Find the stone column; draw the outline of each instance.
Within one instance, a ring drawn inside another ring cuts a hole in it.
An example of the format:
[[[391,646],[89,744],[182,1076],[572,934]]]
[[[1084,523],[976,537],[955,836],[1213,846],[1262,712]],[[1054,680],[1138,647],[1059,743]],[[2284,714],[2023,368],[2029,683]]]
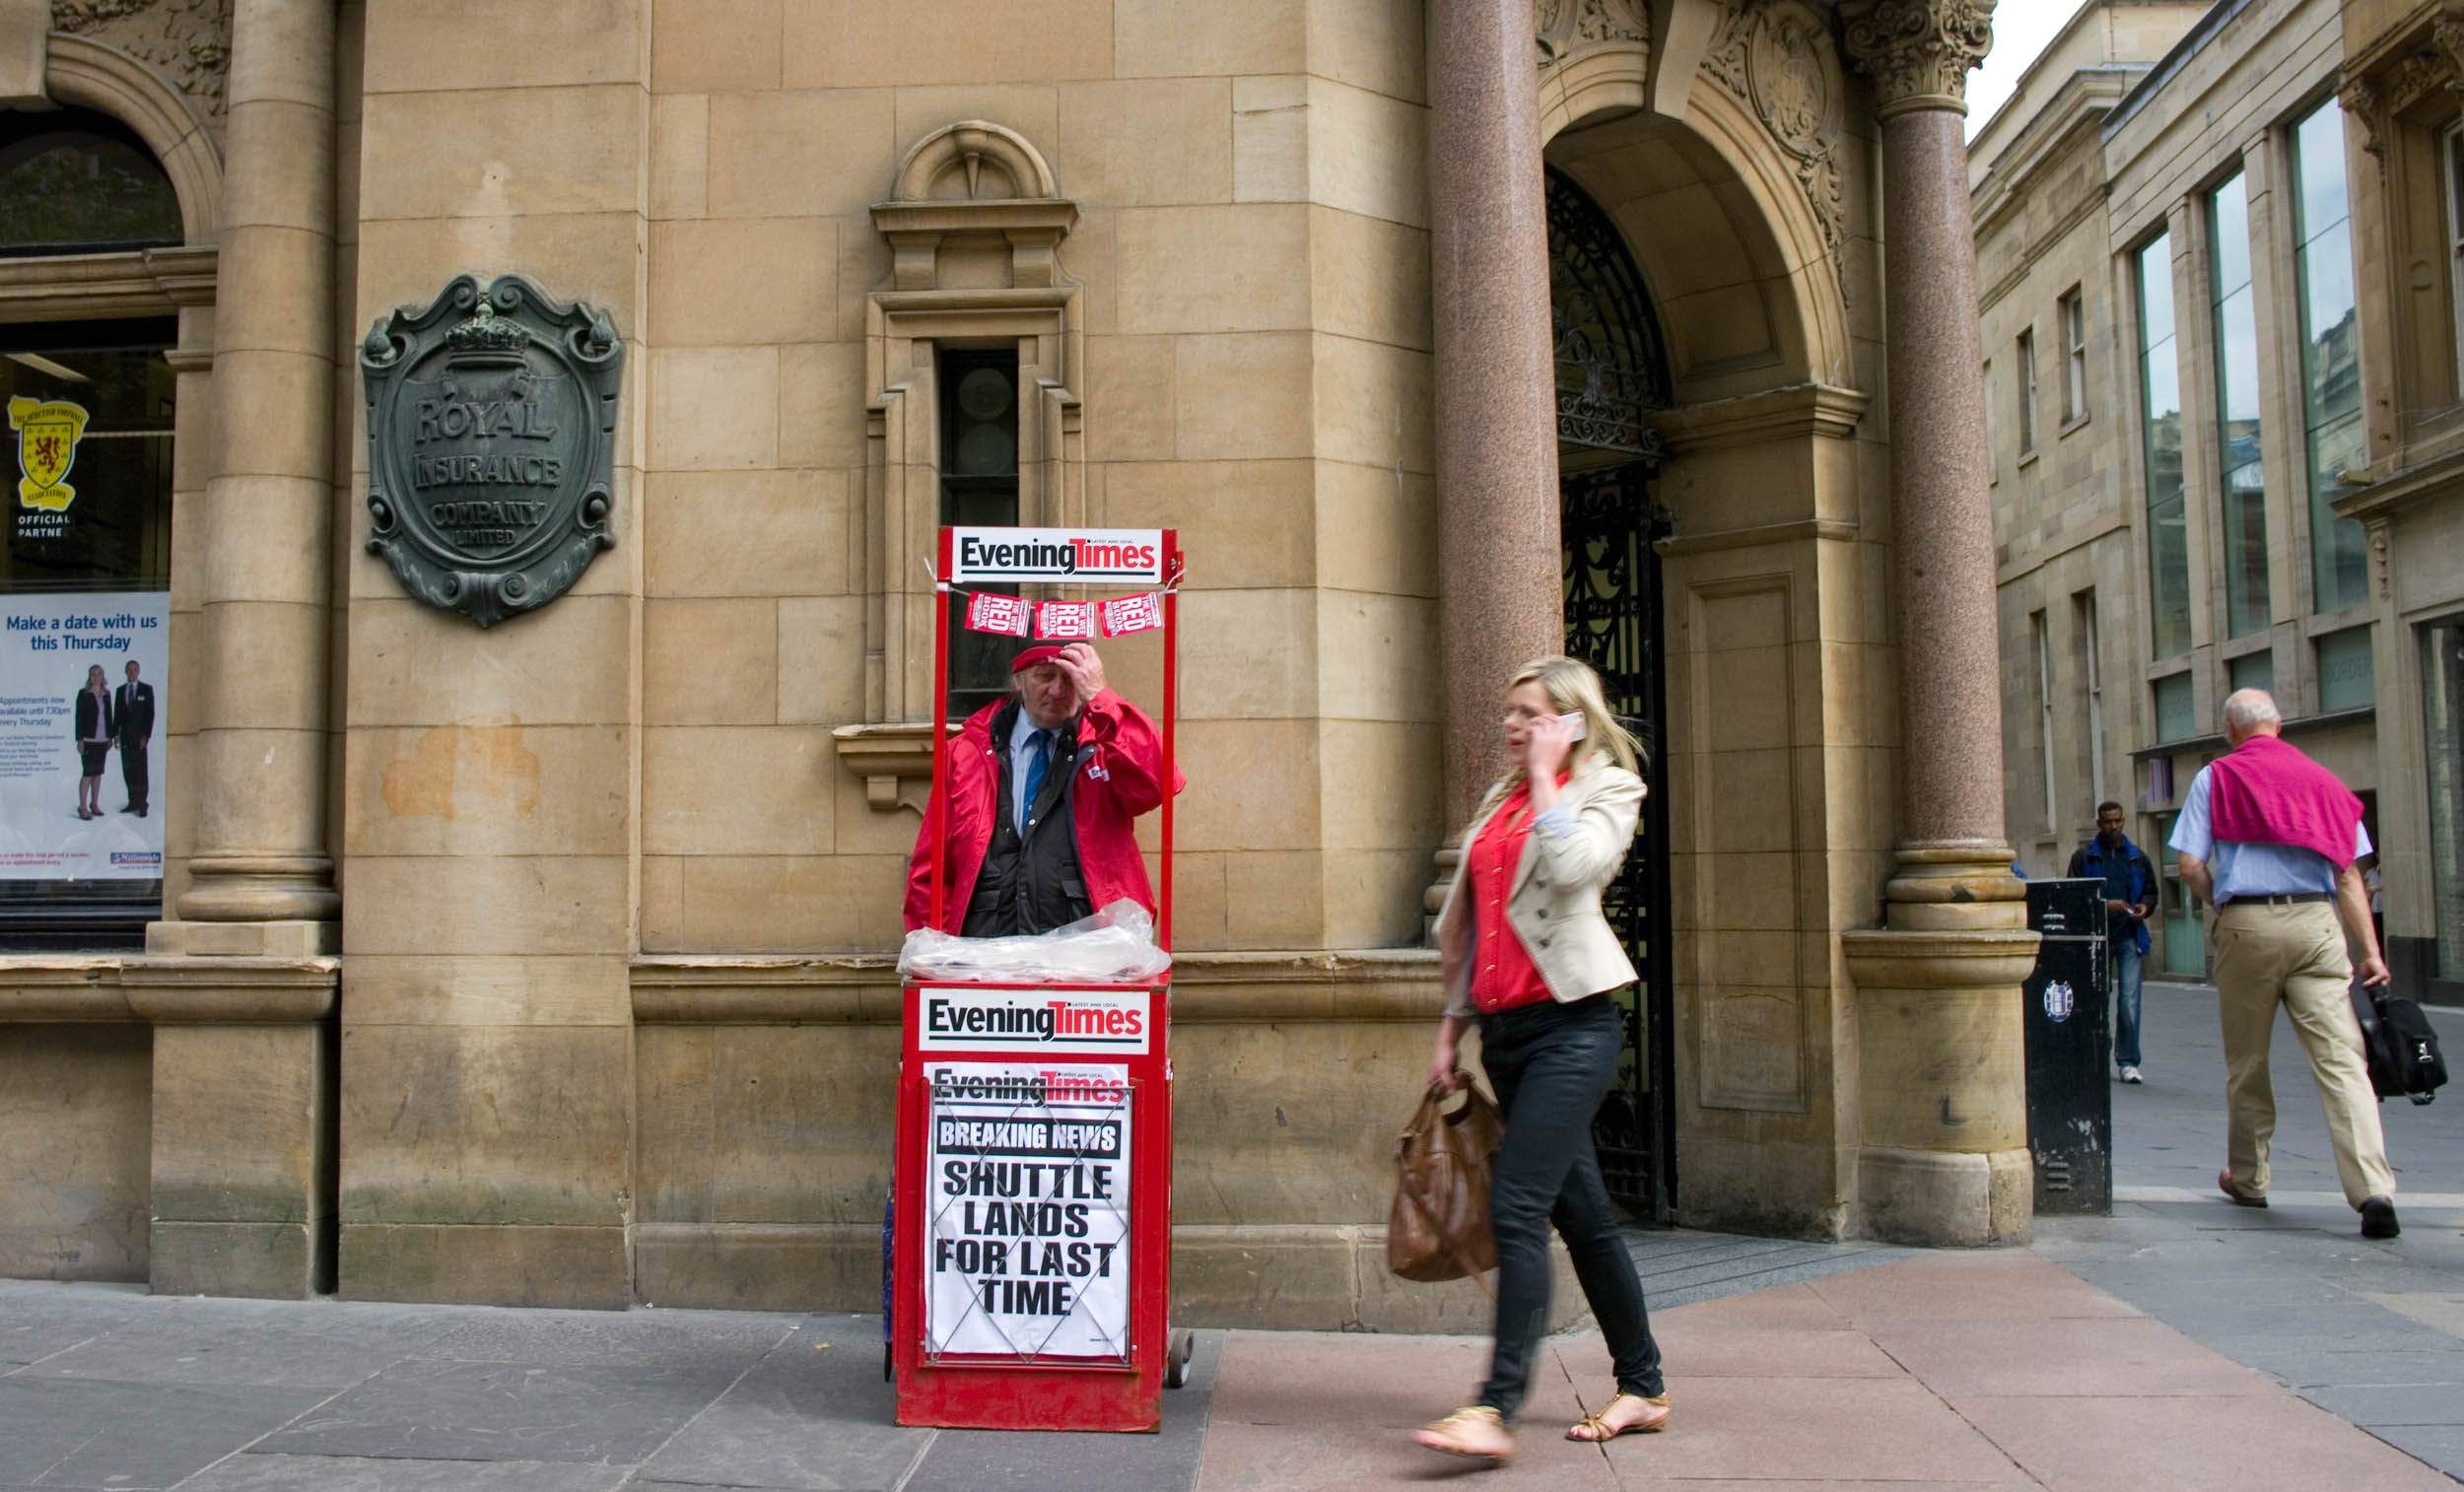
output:
[[[214,363],[213,463],[206,493],[199,586],[202,637],[195,679],[171,684],[195,692],[195,850],[173,922],[157,923],[148,940],[151,952],[297,956],[332,952],[338,906],[326,837],[333,489],[335,37],[333,0],[238,0],[234,17]]]
[[[1445,773],[1449,836],[1467,823],[1481,792],[1505,768],[1499,698],[1511,670],[1533,656],[1563,651],[1556,444],[1544,192],[1532,0],[1431,0],[1429,15],[1433,291],[1441,602],[1440,635],[1445,696]]]
[[[1858,1202],[1865,1229],[1883,1238],[1940,1245],[2024,1242],[2030,1234],[2033,1178],[2027,1150],[2020,985],[2031,966],[2037,938],[2025,929],[2023,887],[2010,873],[2003,815],[1997,618],[1973,233],[1962,131],[1965,75],[1990,48],[1993,0],[1848,0],[1845,50],[1874,81],[1883,147],[1886,347],[1901,711],[1901,825],[1883,930],[1848,934],[1846,953],[1856,983],[1862,1051]]]

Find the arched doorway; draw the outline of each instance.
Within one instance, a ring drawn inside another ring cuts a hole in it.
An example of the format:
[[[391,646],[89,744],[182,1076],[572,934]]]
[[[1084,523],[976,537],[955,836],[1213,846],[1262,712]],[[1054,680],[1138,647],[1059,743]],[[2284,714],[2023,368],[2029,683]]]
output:
[[[1614,224],[1572,178],[1551,168],[1546,185],[1559,457],[1566,649],[1600,671],[1613,711],[1646,747],[1648,793],[1634,848],[1603,901],[1642,979],[1620,994],[1626,1038],[1617,1078],[1595,1122],[1595,1142],[1610,1195],[1648,1221],[1667,1221],[1675,1207],[1672,957],[1670,948],[1669,813],[1661,723],[1665,716],[1659,557],[1652,542],[1668,531],[1668,515],[1653,499],[1653,482],[1666,449],[1645,416],[1674,403],[1663,343],[1645,285]]]

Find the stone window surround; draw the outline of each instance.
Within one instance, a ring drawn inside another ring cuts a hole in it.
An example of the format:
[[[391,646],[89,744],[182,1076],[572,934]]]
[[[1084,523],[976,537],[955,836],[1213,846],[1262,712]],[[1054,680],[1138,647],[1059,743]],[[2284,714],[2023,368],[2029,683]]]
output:
[[[865,337],[866,473],[863,516],[864,717],[833,731],[840,760],[866,782],[866,801],[878,812],[920,806],[931,772],[932,636],[938,597],[930,577],[939,508],[936,350],[944,346],[1016,345],[1019,365],[1019,520],[1022,526],[1075,526],[1087,522],[1086,465],[1079,392],[1083,353],[1082,290],[1062,273],[1056,251],[1077,220],[1077,205],[1061,196],[1041,152],[1014,131],[982,120],[943,125],[913,146],[900,167],[893,198],[872,208],[873,222],[893,248],[891,283],[867,296]]]

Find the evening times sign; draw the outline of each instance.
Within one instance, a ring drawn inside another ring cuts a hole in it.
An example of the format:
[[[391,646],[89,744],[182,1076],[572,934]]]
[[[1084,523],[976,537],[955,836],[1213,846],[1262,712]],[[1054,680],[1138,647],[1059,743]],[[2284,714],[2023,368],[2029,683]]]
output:
[[[360,349],[371,444],[368,550],[384,558],[407,591],[434,606],[462,613],[483,627],[544,605],[568,589],[601,549],[609,548],[614,427],[623,349],[605,313],[552,301],[517,275],[483,284],[467,274],[452,280],[426,310],[401,309],[374,323]]]
[[[926,1202],[931,1224],[924,1230],[925,1350],[929,1355],[992,1355],[1012,1359],[1125,1360],[1128,1352],[1131,1088],[1126,1066],[946,1061],[930,1066]]]

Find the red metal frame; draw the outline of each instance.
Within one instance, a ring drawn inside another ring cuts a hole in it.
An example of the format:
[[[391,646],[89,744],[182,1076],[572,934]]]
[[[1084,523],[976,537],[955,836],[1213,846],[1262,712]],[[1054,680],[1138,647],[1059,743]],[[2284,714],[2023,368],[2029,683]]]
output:
[[[1129,1246],[1129,1340],[1126,1361],[1043,1359],[1031,1365],[999,1358],[924,1356],[924,1320],[929,1095],[920,1016],[927,990],[944,987],[982,991],[1000,985],[913,983],[906,986],[895,1154],[892,1358],[897,1376],[897,1420],[900,1424],[970,1428],[1138,1432],[1158,1429],[1166,1370],[1171,1240],[1172,1120],[1168,974],[1135,983],[1102,985],[1108,993],[1142,990],[1150,1048],[1143,1055],[1070,1051],[1060,1041],[1027,1058],[1012,1051],[934,1049],[928,1059],[947,1062],[1039,1060],[1128,1066],[1131,1085]],[[1168,950],[1172,917],[1177,707],[1177,586],[1184,568],[1175,529],[1160,533],[1164,559],[1162,720],[1164,796],[1161,806],[1157,939]],[[941,777],[947,743],[948,577],[952,573],[951,529],[944,527],[937,548],[934,669],[934,789],[926,809],[929,845],[943,844]],[[935,926],[943,920],[946,865],[937,853],[929,901]],[[1093,988],[1091,981],[1008,987]]]

